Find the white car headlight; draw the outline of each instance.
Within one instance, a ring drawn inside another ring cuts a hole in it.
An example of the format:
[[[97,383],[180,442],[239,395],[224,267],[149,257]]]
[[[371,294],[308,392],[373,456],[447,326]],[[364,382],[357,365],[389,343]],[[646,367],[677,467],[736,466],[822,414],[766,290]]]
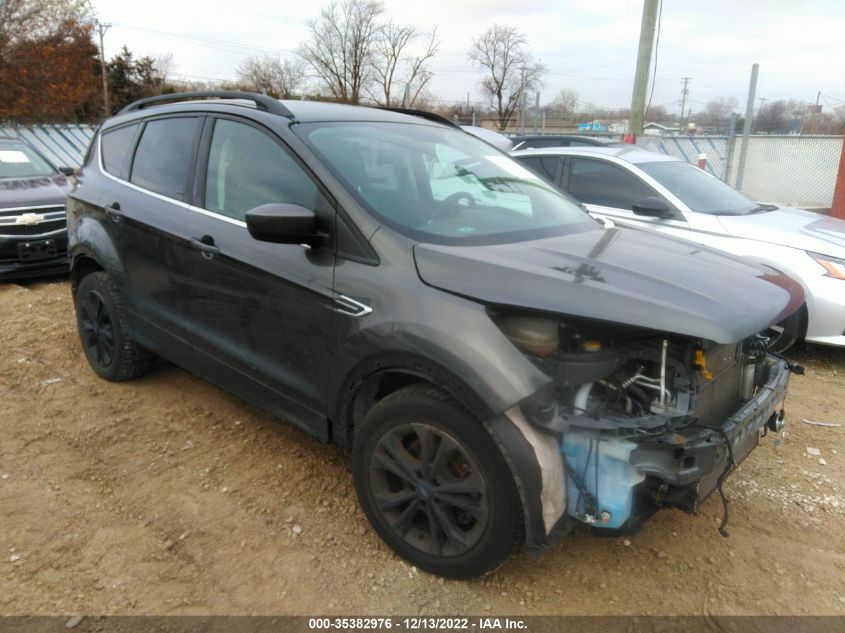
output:
[[[816,262],[824,268],[826,272],[825,275],[831,277],[842,280],[845,280],[845,260],[840,259],[816,253],[808,253]]]

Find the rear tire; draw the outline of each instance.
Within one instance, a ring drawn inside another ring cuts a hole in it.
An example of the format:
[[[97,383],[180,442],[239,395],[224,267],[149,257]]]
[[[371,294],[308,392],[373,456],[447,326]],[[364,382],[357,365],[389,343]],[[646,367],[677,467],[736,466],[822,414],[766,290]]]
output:
[[[154,359],[153,355],[135,342],[127,313],[111,277],[105,272],[99,271],[87,275],[80,281],[74,298],[78,329],[83,350],[92,369],[101,377],[110,381],[125,381],[139,376],[149,370]]]
[[[356,432],[352,455],[353,474],[357,495],[367,517],[382,539],[401,557],[425,571],[452,578],[471,578],[493,571],[508,557],[522,538],[522,516],[517,488],[504,456],[483,425],[442,391],[428,385],[416,384],[398,390],[377,403],[369,412]]]

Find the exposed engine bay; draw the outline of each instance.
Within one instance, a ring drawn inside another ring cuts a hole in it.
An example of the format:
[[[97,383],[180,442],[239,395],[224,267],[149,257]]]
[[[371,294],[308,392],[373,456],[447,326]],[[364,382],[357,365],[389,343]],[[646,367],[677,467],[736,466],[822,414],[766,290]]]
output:
[[[550,385],[519,405],[526,421],[555,437],[560,453],[565,482],[565,517],[584,523],[607,535],[634,532],[660,507],[675,507],[691,513],[714,490],[718,490],[726,507],[722,531],[727,520],[727,503],[720,487],[731,468],[744,458],[767,431],[780,431],[785,421],[782,406],[788,380],[786,362],[767,352],[765,336],[754,336],[734,344],[723,344],[594,321],[500,312],[491,315],[504,334],[551,379]]]

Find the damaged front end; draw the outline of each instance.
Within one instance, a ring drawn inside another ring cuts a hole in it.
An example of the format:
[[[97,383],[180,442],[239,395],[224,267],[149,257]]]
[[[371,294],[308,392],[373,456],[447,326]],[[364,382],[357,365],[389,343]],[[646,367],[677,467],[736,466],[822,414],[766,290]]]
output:
[[[504,310],[491,312],[491,316],[506,336],[552,380],[548,386],[505,413],[532,446],[540,469],[543,539],[534,538],[542,546],[580,522],[589,525],[599,534],[619,535],[635,531],[660,507],[675,507],[692,514],[707,496],[720,487],[729,470],[744,459],[767,431],[779,431],[784,423],[783,405],[790,373],[785,360],[766,351],[766,338],[756,335],[731,345],[586,319],[549,317],[543,314],[517,314]]]

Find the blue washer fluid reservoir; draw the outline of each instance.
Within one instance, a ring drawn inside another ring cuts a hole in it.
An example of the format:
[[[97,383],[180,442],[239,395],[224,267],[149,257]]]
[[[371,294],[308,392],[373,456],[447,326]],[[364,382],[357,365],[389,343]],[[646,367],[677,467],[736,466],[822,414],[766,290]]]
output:
[[[601,439],[583,432],[572,430],[564,435],[562,446],[566,467],[567,514],[575,518],[600,528],[620,528],[632,513],[634,487],[643,481],[645,476],[633,468],[629,462],[630,455],[636,444],[625,439],[612,437]],[[595,499],[595,507],[591,509],[588,495]]]

